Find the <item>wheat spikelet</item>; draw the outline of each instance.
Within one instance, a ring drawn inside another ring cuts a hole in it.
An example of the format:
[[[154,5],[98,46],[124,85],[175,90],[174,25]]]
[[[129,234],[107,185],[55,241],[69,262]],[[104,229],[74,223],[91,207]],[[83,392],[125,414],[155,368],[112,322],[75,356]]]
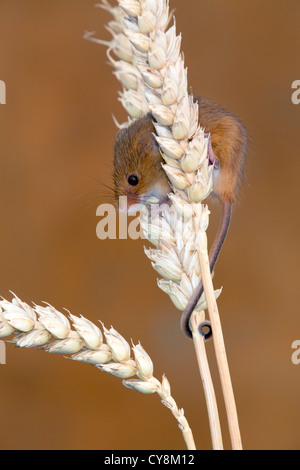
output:
[[[188,217],[184,219],[181,212],[193,207],[187,203],[187,208],[181,207],[178,211],[174,210],[174,205],[182,204],[181,200],[177,201],[177,195],[171,196],[173,203],[172,207],[166,206],[157,214],[149,220],[147,211],[142,212],[140,219],[142,229],[146,237],[155,247],[155,249],[151,249],[144,248],[145,254],[151,260],[153,268],[164,278],[157,281],[159,288],[168,294],[173,303],[178,310],[184,311],[194,291],[200,282],[201,270],[199,259],[193,236],[194,232],[194,227],[192,219]],[[195,311],[207,310],[207,304],[204,292],[196,305]],[[204,224],[207,217],[207,209],[203,209],[200,215],[197,219],[199,226]],[[215,290],[215,297],[218,298],[221,293],[222,289]]]
[[[164,375],[161,382],[153,376],[153,364],[150,357],[140,344],[130,346],[128,342],[113,328],[107,329],[102,323],[102,330],[86,318],[69,314],[69,319],[63,314],[50,305],[42,306],[36,305],[30,306],[14,295],[12,301],[0,300],[0,339],[14,335],[10,341],[19,347],[32,348],[42,348],[48,352],[60,354],[67,356],[71,359],[95,366],[102,371],[123,379],[123,385],[133,390],[146,394],[158,394],[164,406],[168,408],[176,419],[185,439],[186,444],[189,449],[196,449],[190,427],[182,409],[179,409],[171,393],[170,384]],[[134,358],[131,357],[132,351]]]

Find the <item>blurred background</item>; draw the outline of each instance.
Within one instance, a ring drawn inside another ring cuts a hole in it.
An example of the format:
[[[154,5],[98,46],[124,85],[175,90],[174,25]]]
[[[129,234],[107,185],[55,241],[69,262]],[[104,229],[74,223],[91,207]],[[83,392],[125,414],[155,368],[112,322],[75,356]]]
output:
[[[121,122],[127,117],[116,97],[119,85],[108,65],[104,47],[82,40],[84,30],[95,31],[98,38],[110,38],[103,26],[110,18],[103,10],[94,8],[94,0],[0,0],[0,77],[7,85],[7,104],[0,106],[0,212],[1,216],[0,245],[0,294],[11,300],[11,290],[27,303],[47,301],[59,309],[67,308],[75,315],[82,314],[94,322],[101,319],[108,328],[112,324],[127,340],[140,341],[155,363],[155,374],[159,379],[165,372],[171,384],[173,396],[188,418],[199,449],[211,449],[206,408],[192,344],[182,334],[179,327],[180,314],[156,284],[157,275],[143,252],[144,241],[118,240],[99,241],[96,236],[96,207],[107,200],[100,182],[110,185],[113,147],[116,129],[111,117],[113,112]],[[300,106],[291,102],[293,80],[299,80],[300,4],[299,0],[242,0],[198,0],[171,0],[171,6],[176,8],[177,31],[182,33],[189,83],[195,93],[209,97],[238,115],[251,132],[251,147],[240,201],[235,208],[232,225],[215,273],[214,284],[224,287],[219,305],[245,449],[300,449],[300,367],[292,364],[292,342],[300,338],[299,293],[299,145]],[[120,380],[91,367],[40,351],[20,349],[8,344],[6,365],[0,365],[1,449],[185,449],[182,437],[172,416],[155,395],[145,396],[124,388]],[[226,449],[230,444],[212,344],[208,343],[208,352],[218,397]],[[210,240],[216,230],[220,211],[216,205],[211,218]]]

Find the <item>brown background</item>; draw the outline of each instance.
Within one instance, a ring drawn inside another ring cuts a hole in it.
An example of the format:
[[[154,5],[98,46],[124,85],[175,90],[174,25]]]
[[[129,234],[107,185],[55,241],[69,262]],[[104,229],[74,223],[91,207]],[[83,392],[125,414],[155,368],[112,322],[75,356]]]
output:
[[[107,13],[93,7],[94,0],[0,0],[0,78],[7,84],[7,106],[0,106],[1,195],[0,294],[11,299],[10,289],[27,302],[48,301],[59,309],[67,308],[74,314],[82,314],[95,322],[100,318],[108,328],[111,324],[129,340],[140,340],[153,359],[157,378],[166,373],[172,385],[173,394],[179,406],[183,407],[193,429],[198,449],[210,449],[210,439],[205,404],[192,346],[179,330],[179,313],[156,285],[156,274],[144,254],[142,241],[99,241],[96,237],[96,206],[106,200],[101,187],[92,177],[109,185],[115,127],[111,118],[112,111],[121,121],[126,116],[117,98],[118,83],[106,63],[105,49],[82,39],[83,30],[96,30],[98,37],[109,37],[102,26],[108,19]],[[219,303],[245,449],[300,449],[299,368],[291,363],[291,343],[300,337],[298,270],[300,106],[291,103],[291,83],[299,78],[300,4],[299,0],[228,0],[172,0],[171,6],[176,8],[178,31],[183,33],[183,48],[189,70],[189,81],[195,93],[210,97],[239,115],[251,131],[252,141],[245,182],[240,203],[236,208],[230,233],[216,271],[215,285],[225,287]],[[0,390],[1,418],[0,445],[2,449],[92,449],[185,449],[180,432],[170,413],[160,405],[158,397],[141,395],[123,388],[120,380],[82,364],[40,351],[20,349],[7,345],[7,365],[0,366]],[[212,347],[210,343],[208,348],[219,401],[226,448],[230,447]],[[214,210],[210,231],[216,227],[219,210]]]

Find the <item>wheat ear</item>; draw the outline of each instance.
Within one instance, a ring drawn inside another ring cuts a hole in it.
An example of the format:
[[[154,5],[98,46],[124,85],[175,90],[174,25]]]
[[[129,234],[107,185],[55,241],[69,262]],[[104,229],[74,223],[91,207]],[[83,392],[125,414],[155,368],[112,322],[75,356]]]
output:
[[[31,307],[14,295],[11,302],[4,299],[0,301],[0,338],[5,338],[14,335],[10,341],[19,347],[30,348],[42,348],[48,352],[62,354],[73,360],[96,366],[100,370],[111,374],[122,379],[123,386],[145,394],[157,393],[161,399],[163,405],[169,409],[177,421],[184,438],[188,450],[195,450],[195,445],[192,433],[187,420],[184,415],[183,409],[179,409],[171,393],[171,388],[168,380],[164,374],[161,382],[153,376],[153,364],[150,357],[140,344],[130,346],[128,342],[113,328],[108,329],[102,324],[103,334],[100,328],[82,316],[69,315],[69,319],[63,314],[50,305],[44,306],[35,305]],[[133,351],[134,359],[130,358]],[[105,344],[103,336],[107,339]],[[70,329],[72,324],[74,329]]]
[[[203,322],[205,318],[205,313],[202,311],[191,316],[191,327],[195,349],[198,361],[206,400],[209,404],[208,409],[209,420],[213,449],[218,450],[223,450],[223,445],[221,429],[216,398],[207,358],[205,344],[203,335],[200,334],[200,326]]]
[[[106,42],[110,63],[116,69],[115,74],[124,87],[120,95],[120,100],[130,116],[128,122],[120,126],[127,126],[132,121],[151,111],[156,132],[155,136],[165,163],[163,167],[169,179],[173,193],[170,198],[176,210],[184,219],[182,226],[177,222],[173,235],[176,242],[171,245],[161,233],[154,242],[156,250],[145,250],[154,267],[164,279],[158,285],[168,293],[176,306],[181,310],[198,282],[200,275],[204,276],[205,266],[199,250],[206,251],[207,256],[206,232],[208,225],[208,209],[201,204],[212,190],[212,167],[207,159],[209,138],[199,124],[199,111],[192,95],[188,93],[187,80],[187,71],[184,65],[184,58],[181,52],[181,36],[176,34],[176,24],[167,29],[170,21],[169,0],[118,0],[118,6],[112,7],[107,0],[103,0],[99,6],[112,13],[114,20],[108,25],[113,37],[110,42]],[[237,414],[229,371],[220,321],[217,316],[216,297],[211,280],[211,274],[207,272],[210,282],[203,283],[214,334],[216,353],[226,406],[233,449],[241,449],[241,442]],[[191,245],[196,247],[199,256],[200,270],[186,276],[186,269],[182,269],[195,255],[195,251],[190,251],[190,257],[186,254]],[[162,211],[160,223],[170,222],[169,209]],[[188,232],[190,244],[183,242],[182,232]],[[157,230],[157,223],[150,221],[150,231]],[[116,55],[117,60],[112,58],[111,51]],[[196,237],[199,232],[203,233],[203,237]],[[196,311],[202,308],[197,304]],[[217,435],[213,441],[218,441]]]
[[[175,211],[170,210],[168,206],[156,217],[149,219],[146,213],[142,215],[142,225],[147,237],[155,246],[156,250],[145,250],[154,267],[169,283],[162,282],[158,285],[169,294],[175,304],[180,310],[184,310],[195,288],[199,282],[201,273],[195,241],[195,224],[207,228],[209,212],[201,203],[212,191],[212,167],[209,163],[207,157],[209,138],[198,123],[198,106],[187,92],[187,71],[184,66],[184,59],[180,50],[181,36],[177,36],[175,24],[167,29],[170,19],[169,5],[167,0],[118,0],[118,6],[111,6],[107,0],[102,0],[101,4],[95,5],[109,11],[113,18],[108,24],[107,28],[112,35],[111,41],[102,41],[93,37],[93,33],[86,33],[85,37],[108,47],[108,58],[124,88],[120,95],[120,100],[129,114],[129,121],[120,125],[125,127],[133,120],[142,116],[150,110],[155,120],[156,137],[165,163],[163,167],[169,177],[173,191],[169,196]],[[163,275],[163,262],[174,268],[169,277]],[[195,310],[203,310],[204,295]],[[118,58],[113,60],[112,53]]]

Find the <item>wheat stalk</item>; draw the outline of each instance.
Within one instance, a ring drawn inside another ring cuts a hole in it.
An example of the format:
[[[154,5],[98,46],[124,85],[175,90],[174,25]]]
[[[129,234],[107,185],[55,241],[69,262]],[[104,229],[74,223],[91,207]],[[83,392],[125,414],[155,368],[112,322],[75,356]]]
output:
[[[235,402],[233,389],[222,331],[221,322],[217,304],[215,297],[213,294],[213,285],[210,270],[210,266],[207,248],[207,237],[205,231],[200,230],[197,234],[198,252],[204,289],[206,293],[207,302],[213,333],[213,337],[215,350],[218,366],[227,415],[230,434],[233,450],[242,450],[242,443],[238,420],[238,416]]]
[[[171,388],[168,380],[164,374],[161,382],[153,376],[153,364],[151,359],[140,343],[131,346],[114,328],[107,329],[102,323],[103,334],[98,326],[82,316],[69,315],[69,319],[63,314],[50,305],[44,306],[34,305],[30,306],[14,295],[11,302],[4,299],[0,301],[0,338],[6,338],[13,335],[12,343],[19,347],[30,348],[42,348],[48,352],[60,354],[67,356],[71,359],[95,366],[100,370],[122,379],[123,386],[145,394],[157,393],[161,399],[162,404],[169,409],[177,421],[188,449],[195,450],[195,445],[191,429],[185,416],[183,409],[179,409],[171,393]],[[133,351],[134,359],[130,358]],[[72,324],[74,329],[70,329]]]
[[[206,400],[209,406],[207,406],[210,426],[213,449],[218,450],[223,450],[223,446],[221,430],[219,417],[217,403],[207,357],[206,352],[204,336],[200,334],[200,327],[205,317],[205,312],[198,312],[192,315],[190,323],[198,362]]]

